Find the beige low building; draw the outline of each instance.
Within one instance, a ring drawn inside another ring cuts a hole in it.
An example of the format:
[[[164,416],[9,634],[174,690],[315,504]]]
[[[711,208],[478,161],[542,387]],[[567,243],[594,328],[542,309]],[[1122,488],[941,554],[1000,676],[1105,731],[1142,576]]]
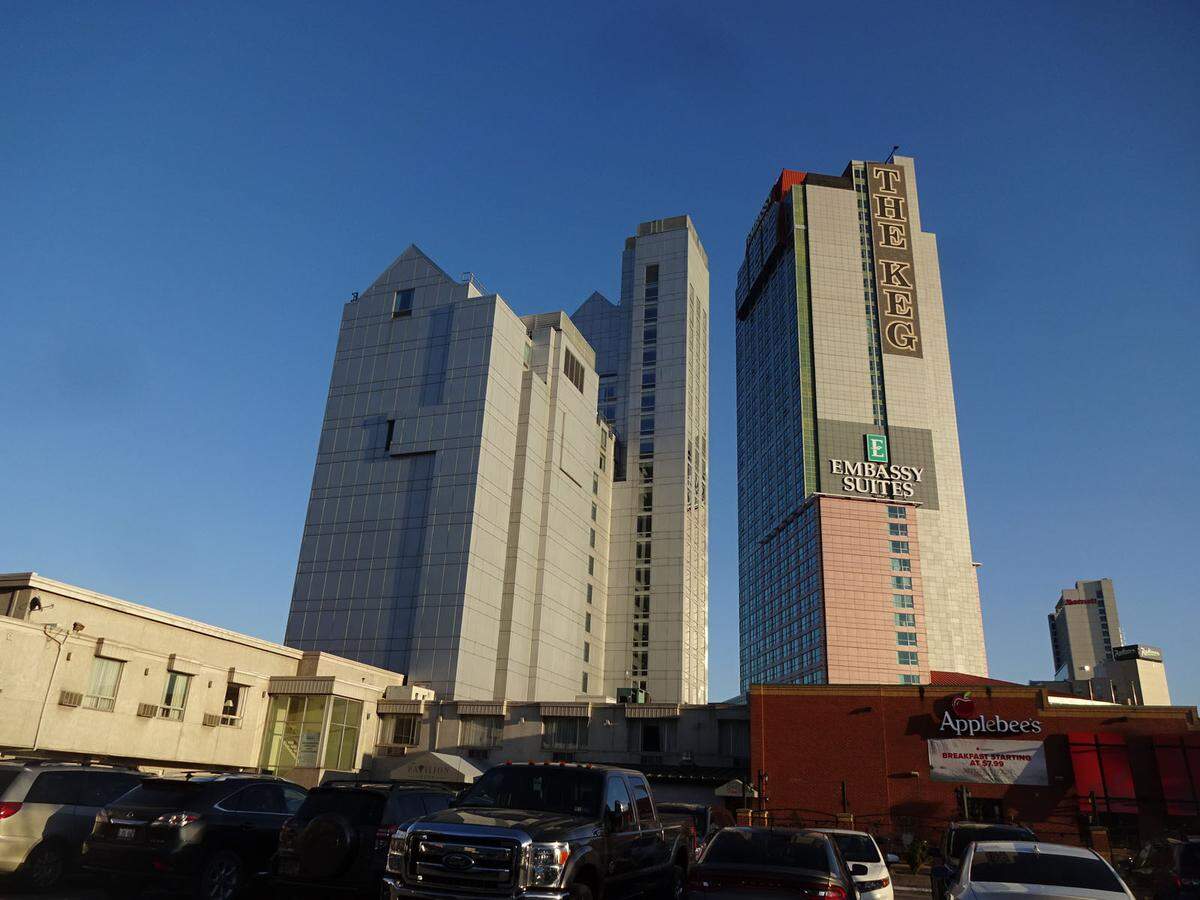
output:
[[[13,755],[85,757],[152,768],[181,769],[274,770],[302,783],[315,783],[326,770],[355,771],[375,749],[378,721],[377,704],[389,685],[403,690],[403,675],[317,652],[305,652],[27,573],[0,575],[0,751]]]
[[[159,770],[266,770],[310,786],[332,772],[466,784],[489,767],[507,760],[578,761],[635,766],[648,774],[661,797],[705,801],[726,781],[745,778],[749,756],[748,708],[744,705],[619,704],[604,696],[569,702],[439,700],[431,689],[407,683],[404,675],[319,652],[294,649],[27,573],[0,576],[0,755],[93,760]]]

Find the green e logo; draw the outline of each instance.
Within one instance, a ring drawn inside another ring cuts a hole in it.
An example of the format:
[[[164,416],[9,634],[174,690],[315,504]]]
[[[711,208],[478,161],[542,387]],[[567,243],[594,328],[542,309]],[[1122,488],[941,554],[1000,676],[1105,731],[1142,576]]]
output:
[[[876,434],[865,434],[866,456],[867,460],[871,462],[882,463],[887,463],[889,459],[887,441],[887,436]]]

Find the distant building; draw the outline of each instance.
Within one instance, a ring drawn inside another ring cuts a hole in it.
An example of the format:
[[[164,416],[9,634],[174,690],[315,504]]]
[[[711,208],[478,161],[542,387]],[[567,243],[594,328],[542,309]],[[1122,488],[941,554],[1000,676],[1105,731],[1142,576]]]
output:
[[[936,238],[922,223],[913,159],[896,155],[884,162],[851,161],[839,176],[783,169],[750,227],[736,288],[741,691],[753,684],[928,684],[932,669],[987,675],[987,665],[977,577],[971,547]]]
[[[1115,590],[1111,578],[1089,581],[1077,581],[1074,588],[1063,590],[1053,613],[1049,614],[1048,621],[1055,672],[1055,679],[1085,681],[1095,676],[1098,665],[1103,661],[1113,659],[1113,647],[1123,643],[1118,614]]]
[[[1135,645],[1113,647],[1112,658],[1099,661],[1087,677],[1075,679],[1069,678],[1045,681],[1031,681],[1031,685],[1101,701],[1138,706],[1171,706],[1170,696],[1161,649],[1145,645]]]
[[[623,690],[640,689],[660,703],[703,703],[707,698],[708,261],[690,220],[685,216],[643,223],[624,246],[620,306],[594,293],[571,318],[563,312],[518,316],[499,295],[485,292],[472,277],[456,280],[411,246],[360,297],[345,303],[285,637],[288,646],[330,652],[399,672],[447,700],[537,702],[616,699]]]
[[[654,782],[659,797],[710,802],[717,788],[733,780],[747,781],[750,712],[745,704],[613,703],[593,700],[545,701],[442,700],[427,688],[408,684],[404,675],[315,651],[301,651],[25,572],[0,576],[0,756],[72,760],[89,759],[150,770],[268,771],[310,786],[330,775],[360,772],[370,776],[464,783],[504,760],[608,762],[641,770]]]
[[[472,278],[456,281],[416,248],[410,246],[358,299],[345,303],[285,638],[289,647],[330,652],[396,671],[450,699],[570,700],[603,692],[613,439],[611,429],[598,416],[595,352],[563,312],[519,317],[498,294],[484,292]]]
[[[642,223],[624,245],[619,306],[594,293],[571,317],[595,350],[600,387],[599,408],[602,418],[613,425],[617,446],[613,476],[604,693],[614,697],[621,688],[642,688],[654,701],[700,703],[707,701],[708,599],[708,468],[709,276],[707,254],[689,217],[681,216]]]
[[[305,652],[27,573],[0,574],[0,752],[10,755],[70,759],[86,758],[153,769],[270,770],[306,784],[314,784],[327,772],[358,771],[376,748],[379,703],[388,687],[404,692],[402,675],[318,652]]]

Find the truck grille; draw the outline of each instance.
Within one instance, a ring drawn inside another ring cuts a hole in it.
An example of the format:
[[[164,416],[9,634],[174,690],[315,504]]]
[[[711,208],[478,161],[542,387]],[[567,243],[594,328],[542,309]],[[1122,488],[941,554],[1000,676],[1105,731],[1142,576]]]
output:
[[[406,880],[415,885],[450,891],[466,890],[481,896],[510,894],[516,885],[520,858],[520,845],[514,839],[495,837],[466,838],[421,830],[409,835]]]

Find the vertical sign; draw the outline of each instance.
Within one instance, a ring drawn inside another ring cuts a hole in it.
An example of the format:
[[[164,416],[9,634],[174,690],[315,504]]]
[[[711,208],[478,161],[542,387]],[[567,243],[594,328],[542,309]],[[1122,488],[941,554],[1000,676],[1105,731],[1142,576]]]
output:
[[[868,163],[869,194],[871,203],[872,239],[878,300],[882,352],[915,357],[923,356],[917,308],[917,294],[914,270],[913,235],[910,221],[905,170],[898,166]]]

